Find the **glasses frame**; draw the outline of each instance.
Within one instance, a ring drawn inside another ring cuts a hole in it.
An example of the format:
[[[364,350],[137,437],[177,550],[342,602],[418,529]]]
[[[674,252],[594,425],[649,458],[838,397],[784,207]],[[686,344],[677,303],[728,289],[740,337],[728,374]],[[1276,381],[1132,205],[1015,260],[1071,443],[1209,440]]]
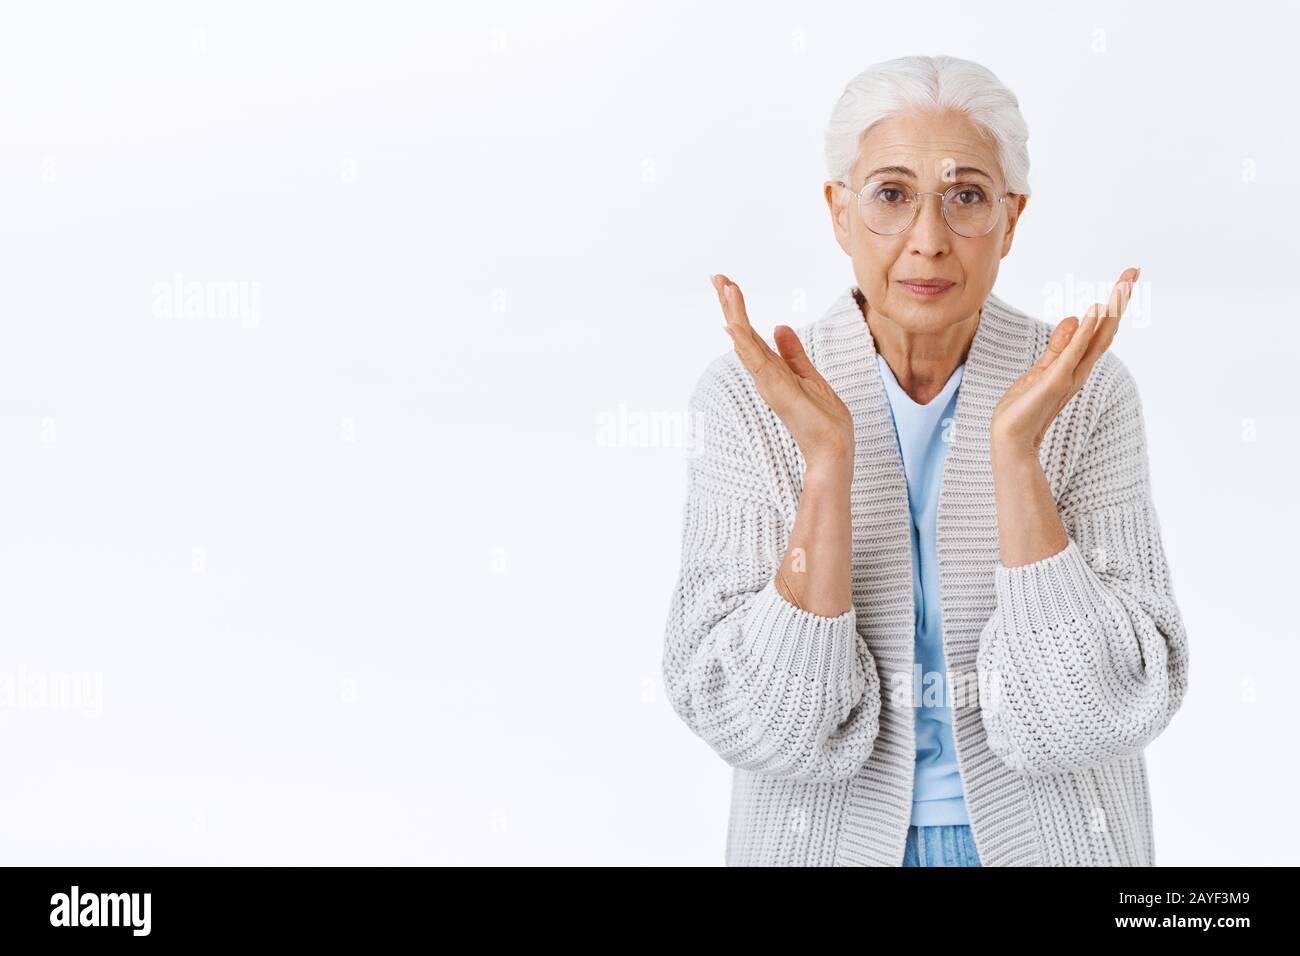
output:
[[[923,197],[929,195],[939,196],[941,212],[945,223],[951,232],[962,238],[980,238],[991,233],[1001,218],[1006,200],[1016,194],[1009,192],[1004,193],[997,199],[997,211],[991,218],[989,227],[981,233],[972,236],[958,232],[948,218],[944,198],[949,193],[961,187],[983,186],[979,183],[966,181],[955,183],[943,192],[929,191],[915,191],[911,203],[911,214],[906,224],[895,232],[883,233],[871,228],[863,209],[864,195],[868,187],[891,182],[895,180],[874,180],[867,183],[859,190],[854,190],[842,181],[834,181],[857,198],[857,205],[860,217],[864,226],[875,235],[889,236],[900,235],[908,231],[916,221]]]

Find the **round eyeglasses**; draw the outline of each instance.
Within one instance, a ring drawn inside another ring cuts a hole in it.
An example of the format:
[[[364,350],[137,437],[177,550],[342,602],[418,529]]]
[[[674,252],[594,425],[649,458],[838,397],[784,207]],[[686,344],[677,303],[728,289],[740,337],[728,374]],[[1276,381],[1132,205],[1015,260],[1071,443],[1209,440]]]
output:
[[[916,219],[923,196],[940,195],[943,218],[949,227],[958,237],[975,238],[988,234],[997,223],[1004,203],[1011,193],[994,198],[989,188],[979,183],[956,183],[943,192],[917,192],[904,183],[892,181],[869,182],[856,192],[841,181],[836,182],[856,198],[864,225],[872,232],[881,235],[897,235],[907,230]]]

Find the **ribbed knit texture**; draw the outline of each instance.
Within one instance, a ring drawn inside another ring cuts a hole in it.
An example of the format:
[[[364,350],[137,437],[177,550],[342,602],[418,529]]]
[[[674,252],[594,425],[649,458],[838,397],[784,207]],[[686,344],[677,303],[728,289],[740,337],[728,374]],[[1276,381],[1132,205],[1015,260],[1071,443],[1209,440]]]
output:
[[[1028,565],[1008,569],[1000,562],[996,505],[989,452],[989,424],[998,399],[1044,350],[1052,327],[989,295],[968,354],[945,462],[937,520],[945,658],[955,684],[983,682],[980,700],[953,704],[954,734],[972,830],[983,865],[1155,865],[1144,746],[1165,728],[1185,697],[1188,666],[1187,636],[1173,593],[1152,497],[1141,403],[1131,373],[1110,349],[1098,359],[1088,380],[1052,422],[1040,449],[1040,458],[1070,539],[1063,551]],[[913,701],[895,689],[913,680],[914,615],[910,520],[905,479],[869,328],[849,286],[821,319],[795,329],[811,359],[848,406],[855,422],[856,454],[852,487],[852,608],[834,619],[801,610],[781,597],[773,582],[797,514],[805,462],[788,431],[763,400],[733,351],[715,358],[701,374],[689,402],[696,444],[689,458],[680,569],[666,629],[662,671],[674,711],[735,770],[724,861],[729,865],[901,866],[911,809],[915,753]]]

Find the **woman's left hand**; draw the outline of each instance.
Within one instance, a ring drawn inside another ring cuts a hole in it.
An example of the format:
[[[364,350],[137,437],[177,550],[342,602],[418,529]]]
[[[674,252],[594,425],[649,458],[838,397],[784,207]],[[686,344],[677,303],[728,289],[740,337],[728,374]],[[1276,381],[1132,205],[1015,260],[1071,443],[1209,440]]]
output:
[[[1141,269],[1125,269],[1113,290],[1104,315],[1100,315],[1101,304],[1091,306],[1081,322],[1074,316],[1067,317],[1056,326],[1041,357],[1008,389],[994,410],[990,436],[993,450],[998,453],[1036,455],[1046,431],[1059,412],[1086,381],[1096,359],[1110,345]]]

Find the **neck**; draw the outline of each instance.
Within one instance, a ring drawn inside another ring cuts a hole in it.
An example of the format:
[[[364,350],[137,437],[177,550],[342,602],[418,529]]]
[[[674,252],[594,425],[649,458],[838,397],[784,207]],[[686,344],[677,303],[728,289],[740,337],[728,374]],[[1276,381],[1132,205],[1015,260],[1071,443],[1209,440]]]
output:
[[[876,350],[887,363],[902,389],[918,404],[928,404],[946,385],[959,365],[964,362],[978,327],[980,316],[979,312],[964,320],[934,333],[919,333],[907,329],[870,307],[859,290],[855,290],[855,297],[873,338]]]

